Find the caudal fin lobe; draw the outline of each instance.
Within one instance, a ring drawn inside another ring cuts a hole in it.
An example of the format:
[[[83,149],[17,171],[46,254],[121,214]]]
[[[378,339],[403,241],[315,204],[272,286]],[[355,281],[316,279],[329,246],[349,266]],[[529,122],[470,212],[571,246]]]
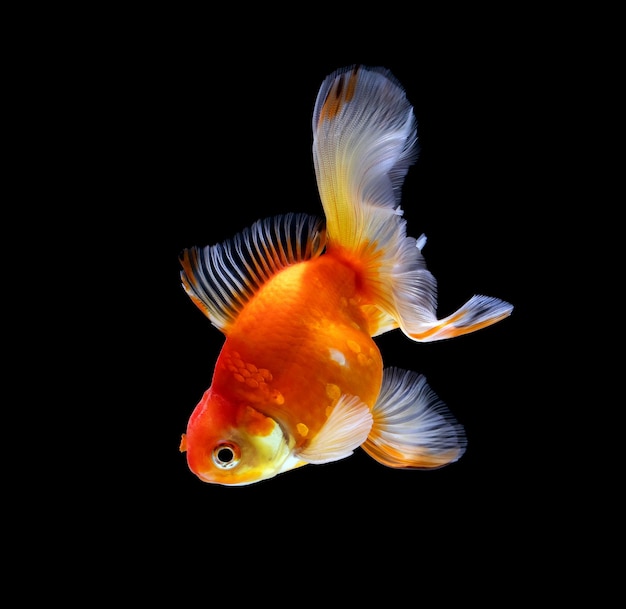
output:
[[[428,342],[450,338],[473,332],[498,322],[510,315],[513,309],[512,305],[500,299],[481,295],[475,295],[453,314],[440,320],[435,319],[429,322],[424,320],[417,320],[416,329],[404,328],[410,338],[422,342]]]
[[[408,236],[399,199],[404,178],[418,151],[417,125],[412,106],[398,80],[386,69],[379,67],[349,66],[336,71],[327,77],[319,90],[313,113],[313,157],[318,187],[325,214],[328,238],[327,253],[350,259],[361,270],[364,289],[370,301],[366,306],[373,336],[398,327],[415,341],[433,341],[469,333],[497,322],[509,315],[514,307],[498,298],[476,295],[457,311],[444,319],[437,319],[437,282],[427,268],[421,251],[427,240],[423,234],[418,240]]]

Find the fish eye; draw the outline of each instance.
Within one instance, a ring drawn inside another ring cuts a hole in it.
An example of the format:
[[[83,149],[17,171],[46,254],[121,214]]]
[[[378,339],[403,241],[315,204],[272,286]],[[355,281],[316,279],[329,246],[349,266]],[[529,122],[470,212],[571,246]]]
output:
[[[221,442],[213,449],[212,458],[216,466],[221,469],[227,469],[235,467],[240,462],[240,451],[238,446],[231,442]]]

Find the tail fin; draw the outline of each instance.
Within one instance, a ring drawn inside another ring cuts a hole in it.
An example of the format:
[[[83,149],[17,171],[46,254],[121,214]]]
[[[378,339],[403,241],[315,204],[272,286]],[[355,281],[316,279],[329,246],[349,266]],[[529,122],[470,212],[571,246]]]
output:
[[[356,65],[337,70],[325,79],[318,93],[313,114],[313,157],[318,187],[325,214],[328,239],[327,252],[346,257],[361,270],[364,289],[370,303],[367,307],[373,336],[399,326],[414,341],[432,341],[468,333],[496,322],[510,314],[513,306],[496,298],[475,296],[455,313],[439,321],[436,315],[437,284],[435,279],[427,269],[421,250],[427,239],[422,235],[418,240],[407,236],[400,201],[402,183],[410,166],[417,158],[417,125],[413,109],[397,79],[386,69],[379,67],[370,68]]]

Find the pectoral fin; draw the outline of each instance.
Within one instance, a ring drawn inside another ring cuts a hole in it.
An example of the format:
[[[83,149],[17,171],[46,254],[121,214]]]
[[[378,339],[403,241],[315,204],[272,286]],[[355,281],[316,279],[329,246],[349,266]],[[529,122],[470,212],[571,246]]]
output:
[[[315,464],[320,464],[342,459],[352,454],[355,448],[363,444],[367,438],[372,427],[373,418],[369,407],[357,397],[342,395],[324,425],[310,443],[297,453],[297,457],[308,463]]]

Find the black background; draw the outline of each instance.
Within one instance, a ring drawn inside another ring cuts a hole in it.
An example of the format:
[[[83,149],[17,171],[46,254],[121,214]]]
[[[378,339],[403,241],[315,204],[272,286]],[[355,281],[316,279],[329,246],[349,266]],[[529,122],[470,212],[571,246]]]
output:
[[[203,35],[165,29],[119,40],[113,35],[88,59],[76,107],[86,119],[75,151],[99,149],[80,163],[92,212],[84,222],[86,242],[96,238],[108,272],[106,288],[98,283],[94,299],[107,304],[107,314],[98,318],[97,331],[104,361],[92,367],[93,382],[84,396],[105,401],[88,425],[72,455],[77,468],[89,467],[90,475],[75,474],[85,505],[106,506],[98,521],[107,535],[112,523],[123,523],[123,533],[115,536],[120,555],[129,552],[139,561],[207,570],[188,585],[191,592],[211,581],[270,564],[279,572],[289,565],[309,565],[322,556],[320,568],[375,564],[384,588],[398,576],[428,568],[446,569],[459,560],[468,570],[478,563],[507,577],[505,562],[524,547],[535,553],[535,522],[560,527],[549,493],[563,484],[547,424],[551,403],[541,396],[539,362],[551,348],[536,337],[545,320],[539,275],[553,267],[542,247],[546,202],[554,188],[549,157],[558,135],[546,123],[555,113],[551,97],[559,56],[537,53],[544,32],[511,27],[449,30],[440,23],[440,36],[426,37],[429,23],[422,23],[401,44],[375,43],[338,50],[324,37],[326,53],[318,50],[318,35],[305,35],[298,46],[258,44],[242,52],[220,46]],[[383,467],[359,450],[345,460],[322,466],[308,466],[250,486],[230,488],[203,483],[190,472],[178,447],[189,416],[209,383],[224,338],[188,299],[180,284],[178,256],[184,247],[222,242],[260,218],[287,212],[321,213],[311,154],[311,116],[318,87],[329,72],[352,63],[387,66],[404,86],[417,116],[420,155],[404,182],[402,203],[411,236],[428,235],[424,256],[439,285],[439,316],[450,314],[475,293],[498,297],[515,305],[512,317],[477,333],[433,344],[414,343],[397,331],[377,338],[385,363],[421,372],[467,430],[468,450],[459,462],[435,471],[396,471]],[[93,343],[95,331],[84,327],[87,342]]]
[[[529,149],[539,137],[532,122],[533,91],[523,58],[513,55],[506,70],[476,52],[447,59],[433,52],[430,57],[398,58],[384,54],[340,54],[327,61],[304,61],[293,67],[277,60],[251,63],[229,62],[207,66],[202,62],[149,65],[131,76],[132,90],[141,92],[130,117],[131,138],[118,171],[131,173],[137,187],[129,209],[143,217],[123,271],[133,280],[135,325],[143,329],[139,353],[128,376],[142,385],[133,404],[119,403],[119,423],[126,426],[125,475],[143,507],[159,514],[161,534],[166,530],[183,543],[209,528],[214,536],[232,516],[273,530],[285,527],[295,535],[322,535],[328,521],[359,544],[372,537],[400,536],[404,547],[418,546],[426,528],[455,529],[462,537],[482,529],[481,542],[501,543],[500,530],[517,536],[519,506],[536,507],[535,459],[542,450],[541,426],[537,424],[536,389],[521,361],[530,340],[529,316],[536,294],[528,281],[530,227],[536,219],[527,202],[535,196],[533,182],[542,169]],[[186,246],[211,244],[230,237],[259,218],[292,211],[321,213],[311,157],[311,114],[318,87],[330,71],[356,61],[387,66],[403,84],[416,112],[421,153],[406,179],[401,202],[411,235],[428,235],[424,256],[439,285],[439,315],[448,315],[474,294],[497,296],[516,306],[510,318],[475,334],[432,344],[413,343],[397,331],[378,338],[385,363],[421,372],[467,430],[469,448],[459,463],[431,472],[392,471],[358,451],[349,459],[322,466],[309,466],[248,487],[226,488],[203,483],[189,471],[178,446],[188,418],[208,384],[224,337],[199,312],[180,287],[178,253]]]
[[[305,63],[294,69],[275,63],[239,65],[233,62],[200,72],[179,66],[166,68],[146,81],[149,94],[141,97],[137,113],[138,160],[142,171],[135,209],[144,209],[145,227],[136,237],[135,252],[128,268],[141,287],[145,267],[152,281],[139,299],[146,321],[151,325],[149,357],[156,358],[156,370],[146,369],[156,386],[156,400],[141,405],[155,427],[150,443],[160,467],[152,472],[155,493],[176,492],[183,504],[212,505],[225,496],[238,501],[305,493],[314,502],[369,502],[371,509],[413,504],[417,496],[421,506],[452,505],[482,491],[503,499],[511,490],[521,453],[520,430],[526,426],[517,403],[522,389],[517,361],[530,304],[526,272],[528,198],[532,195],[529,180],[537,169],[518,142],[533,139],[533,128],[521,107],[532,102],[520,83],[521,66],[512,65],[505,73],[472,57],[433,66],[427,60],[397,61],[371,54],[358,59],[388,67],[404,85],[418,118],[420,156],[406,178],[402,200],[410,235],[427,234],[426,261],[439,283],[439,315],[445,317],[474,294],[494,295],[516,305],[511,318],[472,335],[432,344],[415,344],[396,331],[377,339],[386,364],[421,371],[467,429],[469,443],[466,455],[459,463],[435,472],[395,472],[382,467],[359,452],[342,463],[301,469],[249,488],[226,489],[203,484],[189,472],[177,446],[189,414],[208,385],[224,337],[197,310],[180,287],[178,254],[185,246],[210,244],[227,239],[259,218],[290,211],[321,213],[311,157],[311,113],[318,87],[327,73],[358,58],[348,54],[329,62]],[[147,152],[150,163],[141,158]]]

